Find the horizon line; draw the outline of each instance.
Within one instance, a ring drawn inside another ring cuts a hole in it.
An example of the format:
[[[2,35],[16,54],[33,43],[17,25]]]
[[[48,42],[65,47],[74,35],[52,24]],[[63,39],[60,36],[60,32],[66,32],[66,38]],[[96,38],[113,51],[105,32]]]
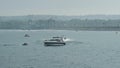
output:
[[[102,16],[119,16],[120,14],[87,14],[75,15],[64,15],[60,14],[62,15],[52,14],[28,14],[24,15],[0,15],[0,17],[10,17],[14,16],[12,17],[17,16],[97,16],[95,15]]]

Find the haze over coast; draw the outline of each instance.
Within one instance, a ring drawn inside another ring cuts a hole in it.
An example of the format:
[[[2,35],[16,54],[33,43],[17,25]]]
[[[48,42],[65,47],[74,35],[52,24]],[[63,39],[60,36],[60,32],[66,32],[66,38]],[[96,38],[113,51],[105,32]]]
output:
[[[47,29],[51,29],[66,30],[120,30],[120,15],[91,15],[75,16],[68,16],[60,15],[62,16],[58,15],[27,15],[23,16],[0,16],[0,29],[18,29],[29,30],[27,29],[32,30]]]

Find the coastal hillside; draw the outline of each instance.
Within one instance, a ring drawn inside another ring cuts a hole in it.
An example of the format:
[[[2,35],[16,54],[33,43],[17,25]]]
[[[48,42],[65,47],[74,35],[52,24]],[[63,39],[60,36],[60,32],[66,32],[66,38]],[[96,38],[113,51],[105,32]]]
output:
[[[120,30],[120,15],[92,15],[76,16],[65,16],[49,15],[29,15],[25,16],[0,16],[0,29],[18,29],[29,30],[27,29],[32,30],[47,29],[58,29],[62,30],[60,29],[65,30]]]

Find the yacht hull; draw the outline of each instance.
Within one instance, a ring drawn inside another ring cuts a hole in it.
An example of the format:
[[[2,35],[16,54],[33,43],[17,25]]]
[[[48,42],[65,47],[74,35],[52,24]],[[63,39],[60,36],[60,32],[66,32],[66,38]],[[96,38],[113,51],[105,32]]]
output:
[[[62,46],[66,44],[65,42],[44,42],[44,45],[47,46]]]

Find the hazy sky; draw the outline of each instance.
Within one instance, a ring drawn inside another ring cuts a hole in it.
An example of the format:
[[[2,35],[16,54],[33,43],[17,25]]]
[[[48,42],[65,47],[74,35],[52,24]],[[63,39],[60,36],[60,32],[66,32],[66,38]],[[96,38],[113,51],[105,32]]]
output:
[[[32,15],[37,14],[48,15],[46,14],[51,15],[88,15],[103,14],[109,15],[110,14],[120,14],[120,0],[0,0],[0,16],[8,16],[23,15]]]

